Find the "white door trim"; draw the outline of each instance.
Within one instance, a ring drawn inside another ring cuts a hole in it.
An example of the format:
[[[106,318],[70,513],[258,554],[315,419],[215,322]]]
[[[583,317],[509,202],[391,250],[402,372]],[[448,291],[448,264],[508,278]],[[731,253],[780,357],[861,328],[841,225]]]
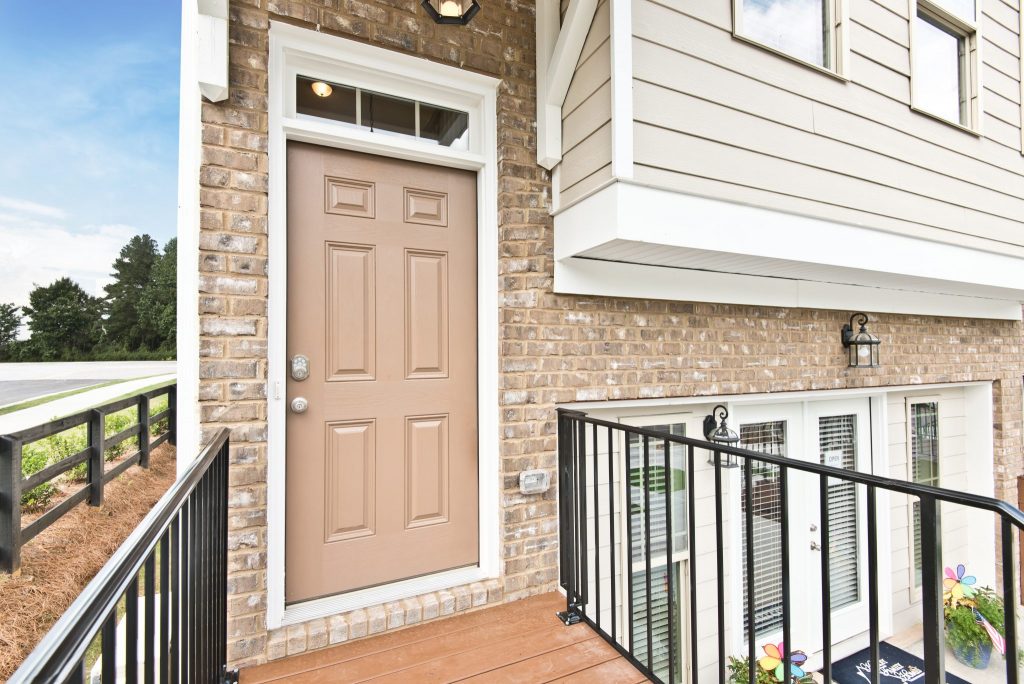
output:
[[[267,575],[267,629],[499,576],[500,563],[498,396],[498,248],[496,79],[418,58],[278,22],[270,22],[268,153],[268,294]],[[287,249],[286,206],[286,143],[293,140],[477,172],[478,243],[478,347],[479,567],[453,570],[285,607],[285,421]],[[294,82],[297,73],[468,111],[470,124],[470,150],[457,151],[415,140],[376,135],[366,130],[295,116]]]

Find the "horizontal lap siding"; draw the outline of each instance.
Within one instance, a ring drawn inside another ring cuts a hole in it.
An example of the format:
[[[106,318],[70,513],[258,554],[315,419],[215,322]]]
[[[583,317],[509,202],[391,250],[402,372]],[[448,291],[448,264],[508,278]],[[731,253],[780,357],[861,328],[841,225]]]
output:
[[[566,97],[562,112],[563,120],[563,158],[560,168],[559,184],[561,203],[571,202],[597,187],[611,177],[611,147],[610,16],[608,0],[602,0],[597,9]]]
[[[951,242],[1024,254],[1024,162],[1021,155],[1018,13],[1000,0],[984,0],[981,28],[982,137],[974,136],[910,110],[909,7],[906,0],[849,0],[849,83],[835,79],[731,37],[731,1],[638,0],[634,4],[634,147],[636,180],[665,187]]]

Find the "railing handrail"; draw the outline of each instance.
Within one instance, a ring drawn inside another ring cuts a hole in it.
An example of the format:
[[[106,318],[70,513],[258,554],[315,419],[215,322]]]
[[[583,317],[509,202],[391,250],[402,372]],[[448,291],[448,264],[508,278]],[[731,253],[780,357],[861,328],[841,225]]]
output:
[[[161,498],[54,625],[9,681],[13,684],[17,682],[63,682],[82,658],[92,639],[119,600],[183,505],[229,439],[229,429],[221,428],[203,449],[197,458]]]
[[[1024,530],[1024,512],[1008,502],[996,498],[911,482],[780,456],[673,434],[646,427],[635,426],[596,418],[579,411],[559,408],[558,413],[589,424],[628,432],[685,446],[691,446],[709,451],[733,455],[808,473],[876,487],[884,490],[911,495],[932,497],[936,499],[982,509],[1005,516],[1018,528]]]

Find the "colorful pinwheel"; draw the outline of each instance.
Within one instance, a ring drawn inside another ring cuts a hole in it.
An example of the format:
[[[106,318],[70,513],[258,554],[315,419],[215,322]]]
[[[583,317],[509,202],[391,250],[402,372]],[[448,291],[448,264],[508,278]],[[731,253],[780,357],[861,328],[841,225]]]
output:
[[[970,599],[974,597],[976,593],[975,585],[977,581],[975,577],[971,575],[966,575],[966,570],[964,564],[958,564],[955,572],[949,567],[945,567],[944,592],[944,597],[951,605],[955,606],[965,599]]]
[[[769,643],[762,646],[766,656],[758,660],[758,665],[767,672],[772,673],[778,682],[786,682],[788,678],[784,677],[784,645],[781,641],[778,645]],[[793,652],[790,656],[791,677],[800,678],[806,674],[800,666],[809,658],[800,650]]]

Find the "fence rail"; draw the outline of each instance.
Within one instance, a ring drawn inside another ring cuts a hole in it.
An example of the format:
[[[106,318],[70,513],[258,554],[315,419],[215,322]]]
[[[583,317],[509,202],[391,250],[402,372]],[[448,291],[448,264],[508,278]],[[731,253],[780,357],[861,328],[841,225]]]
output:
[[[749,684],[755,684],[757,665],[754,597],[757,574],[767,569],[755,563],[755,509],[764,504],[756,499],[754,480],[768,469],[776,479],[778,510],[771,513],[779,528],[778,579],[779,607],[773,616],[787,652],[781,655],[782,672],[791,672],[790,647],[794,620],[790,533],[790,500],[813,501],[821,515],[820,566],[801,569],[819,575],[821,590],[820,624],[811,625],[822,637],[822,680],[832,681],[832,570],[830,518],[830,486],[845,486],[866,508],[866,615],[862,628],[867,637],[871,681],[878,682],[880,655],[878,493],[903,493],[920,501],[921,565],[921,620],[926,684],[945,682],[941,501],[997,515],[1005,633],[1006,683],[1018,684],[1016,549],[1019,532],[1024,529],[1024,512],[998,499],[922,485],[594,418],[578,411],[558,410],[560,582],[567,594],[567,609],[560,615],[567,624],[584,620],[649,678],[663,684],[685,683],[688,664],[691,682],[701,682],[700,663],[711,663],[719,684],[733,681],[728,665],[726,599],[743,602],[726,583],[727,528],[743,530],[745,557],[739,567],[741,591],[747,596],[746,627],[739,625]],[[698,539],[696,486],[698,450],[713,469],[713,525],[713,540]],[[674,523],[687,542],[688,581],[671,569],[675,552]],[[723,486],[730,466],[740,469],[739,504],[727,502]],[[698,618],[697,602],[715,604],[715,617]],[[717,630],[702,649],[699,641],[700,627]],[[698,594],[698,585],[713,579],[716,589]],[[793,473],[802,473],[800,492],[790,484]],[[652,631],[655,614],[661,616],[662,636]],[[689,644],[682,644],[678,634],[688,626]],[[673,501],[674,488],[683,498]],[[764,521],[765,510],[756,513]]]
[[[91,681],[98,668],[101,682],[226,682],[227,546],[227,498],[229,430],[221,429],[184,474],[172,486],[73,603],[11,678],[10,684],[82,682]],[[98,637],[100,648],[90,648]]]
[[[14,573],[21,568],[21,547],[83,501],[94,507],[102,505],[105,485],[136,464],[148,469],[151,450],[166,442],[174,445],[176,434],[176,384],[171,384],[0,437],[0,572]],[[22,495],[84,463],[87,463],[87,481],[82,487],[51,508],[27,526],[22,527],[21,514]],[[83,450],[49,465],[28,477],[23,476],[24,446],[80,426],[87,426],[87,446]],[[105,436],[106,416],[133,407],[138,408],[138,422],[109,437]],[[110,469],[106,471],[105,451],[137,436],[139,449]],[[168,409],[150,416],[150,406],[152,400],[163,395],[168,397]],[[168,429],[154,439],[151,434],[151,426],[165,418],[168,422]]]

